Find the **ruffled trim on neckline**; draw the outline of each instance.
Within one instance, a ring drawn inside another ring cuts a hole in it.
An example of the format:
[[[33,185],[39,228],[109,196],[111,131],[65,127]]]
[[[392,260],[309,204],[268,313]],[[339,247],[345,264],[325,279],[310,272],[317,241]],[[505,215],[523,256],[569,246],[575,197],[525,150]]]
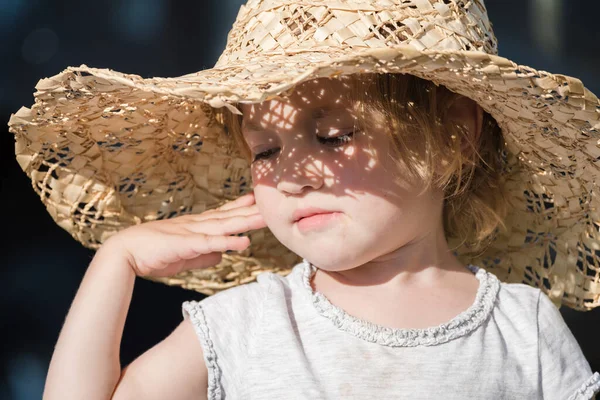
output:
[[[413,328],[404,329],[387,327],[369,322],[353,316],[333,304],[322,294],[318,292],[314,292],[310,284],[310,280],[316,271],[316,267],[304,258],[301,272],[302,286],[311,299],[314,306],[319,313],[333,322],[336,327],[366,341],[386,346],[394,347],[429,346],[441,344],[466,335],[481,325],[489,316],[494,306],[500,286],[500,282],[496,276],[482,268],[472,265],[466,267],[473,272],[480,282],[474,303],[470,307],[447,322],[437,326],[419,329]]]

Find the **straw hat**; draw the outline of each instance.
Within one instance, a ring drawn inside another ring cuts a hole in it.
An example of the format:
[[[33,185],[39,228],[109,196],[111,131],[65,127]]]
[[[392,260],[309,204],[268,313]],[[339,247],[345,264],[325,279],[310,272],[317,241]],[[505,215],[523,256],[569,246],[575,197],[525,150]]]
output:
[[[517,205],[506,219],[508,232],[497,236],[484,254],[477,258],[464,258],[461,247],[456,251],[461,262],[480,265],[506,282],[523,282],[540,288],[555,302],[581,311],[600,306],[600,270],[598,256],[600,219],[598,193],[595,182],[599,173],[600,102],[578,79],[521,66],[497,55],[497,45],[483,0],[349,0],[315,1],[251,0],[242,6],[229,34],[226,48],[213,68],[174,78],[144,78],[107,69],[71,67],[52,77],[38,81],[33,108],[22,107],[9,121],[10,131],[15,134],[17,160],[55,221],[85,246],[96,249],[107,237],[132,224],[215,208],[251,190],[249,166],[212,112],[223,106],[240,115],[233,102],[255,103],[290,94],[299,83],[311,79],[358,73],[403,73],[419,76],[474,100],[499,123],[506,141],[510,193]],[[301,258],[282,245],[267,228],[250,232],[251,246],[244,251],[226,254],[216,267],[182,273],[171,278],[147,278],[210,295],[227,288],[256,280],[257,275],[268,270],[285,276]]]

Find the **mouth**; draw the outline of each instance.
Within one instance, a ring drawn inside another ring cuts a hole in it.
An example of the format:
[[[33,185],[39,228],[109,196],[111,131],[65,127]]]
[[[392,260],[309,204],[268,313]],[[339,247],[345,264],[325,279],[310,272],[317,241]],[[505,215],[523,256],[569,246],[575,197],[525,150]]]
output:
[[[316,215],[329,214],[333,213],[338,211],[322,209],[314,207],[304,208],[295,210],[292,216],[293,222],[295,223],[303,219],[312,217]]]
[[[305,217],[300,218],[295,221],[296,223],[303,220],[320,215],[325,215],[333,213],[331,212],[328,212],[324,213],[317,213],[305,216]]]
[[[305,216],[295,221],[295,224],[300,231],[301,232],[306,233],[310,231],[320,231],[332,226],[338,220],[342,213],[338,212],[325,212],[321,213],[317,213]]]

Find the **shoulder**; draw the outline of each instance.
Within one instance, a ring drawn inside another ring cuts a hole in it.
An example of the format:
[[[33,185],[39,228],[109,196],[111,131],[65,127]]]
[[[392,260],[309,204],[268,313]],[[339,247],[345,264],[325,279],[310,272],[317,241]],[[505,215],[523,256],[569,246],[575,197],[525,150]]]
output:
[[[600,373],[593,373],[577,341],[564,320],[558,307],[543,290],[523,283],[509,283],[501,282],[494,318],[501,329],[505,341],[519,346],[519,354],[530,354],[538,374],[538,380],[543,398],[554,399],[587,399],[600,390]]]
[[[289,287],[289,278],[272,272],[263,272],[257,275],[256,280],[220,291],[199,301],[193,300],[182,302],[182,312],[185,318],[186,313],[195,319],[207,318],[217,322],[222,326],[227,323],[247,326],[261,318],[264,312],[266,302],[271,301],[274,297],[280,299],[286,297],[288,292],[285,287]]]
[[[492,314],[494,322],[507,340],[512,340],[516,343],[522,344],[525,346],[534,346],[537,342],[537,319],[539,300],[543,293],[540,289],[523,283],[510,283],[497,281],[499,286],[495,306]],[[493,279],[498,279],[494,274]]]
[[[221,391],[228,391],[231,396],[235,398],[236,384],[240,381],[243,368],[247,363],[247,359],[262,327],[265,323],[264,318],[266,308],[265,301],[278,279],[271,273],[260,273],[254,281],[229,288],[200,300],[183,301],[181,310],[184,318],[190,321],[196,336],[196,340],[200,343],[205,364],[208,372],[208,393],[220,398]]]
[[[190,316],[202,314],[210,314],[216,317],[221,313],[230,318],[239,318],[244,319],[252,317],[263,302],[270,285],[270,280],[264,273],[258,275],[255,281],[242,284],[226,289],[220,291],[201,300],[191,300],[183,302],[182,307],[182,311],[184,315],[189,314]]]
[[[538,327],[538,325],[543,324],[546,317],[556,320],[563,320],[559,309],[559,305],[555,304],[544,291],[537,287],[522,283],[513,283],[501,282],[498,297],[498,308],[503,312],[512,316],[515,321],[520,320]]]
[[[543,293],[539,288],[522,283],[514,283],[500,282],[500,287],[498,295],[499,306],[508,310],[513,309],[518,309],[522,311],[532,312],[535,315],[538,305],[540,297]]]

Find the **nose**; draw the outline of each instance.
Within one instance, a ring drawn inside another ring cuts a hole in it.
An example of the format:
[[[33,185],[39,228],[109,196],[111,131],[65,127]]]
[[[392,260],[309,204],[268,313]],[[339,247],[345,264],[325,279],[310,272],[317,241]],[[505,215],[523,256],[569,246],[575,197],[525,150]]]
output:
[[[292,194],[299,194],[303,192],[307,186],[316,190],[322,187],[324,182],[323,172],[324,168],[322,162],[315,160],[314,156],[299,154],[297,150],[293,155],[283,156],[283,150],[276,164],[275,179],[277,186],[277,190],[283,193]]]

